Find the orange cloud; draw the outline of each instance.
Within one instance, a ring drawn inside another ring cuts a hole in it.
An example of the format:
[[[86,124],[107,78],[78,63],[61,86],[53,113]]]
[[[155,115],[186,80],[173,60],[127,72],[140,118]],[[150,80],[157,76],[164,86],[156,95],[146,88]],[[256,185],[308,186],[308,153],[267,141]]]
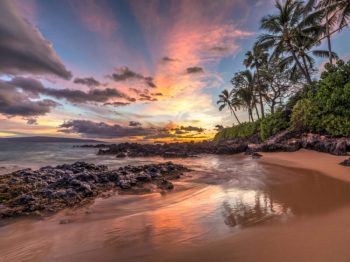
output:
[[[209,128],[213,126],[213,122],[221,122],[222,115],[218,112],[210,95],[203,93],[203,89],[210,86],[217,87],[223,84],[220,76],[215,73],[217,65],[222,58],[235,55],[239,50],[238,40],[253,35],[253,33],[240,30],[235,25],[234,21],[229,20],[233,10],[240,5],[245,5],[244,1],[220,1],[220,5],[214,1],[196,1],[178,0],[180,1],[169,1],[168,12],[159,12],[160,2],[155,0],[151,3],[143,1],[133,1],[132,5],[135,14],[143,28],[145,37],[151,53],[154,60],[160,61],[155,69],[154,81],[157,85],[156,92],[160,92],[164,95],[158,98],[158,102],[153,103],[145,109],[145,113],[155,115],[165,113],[174,118],[176,122],[182,123],[187,120],[182,116],[187,114],[189,118],[199,120],[199,124]],[[203,68],[204,73],[198,74],[188,74],[188,68]],[[164,57],[171,58],[164,61]]]

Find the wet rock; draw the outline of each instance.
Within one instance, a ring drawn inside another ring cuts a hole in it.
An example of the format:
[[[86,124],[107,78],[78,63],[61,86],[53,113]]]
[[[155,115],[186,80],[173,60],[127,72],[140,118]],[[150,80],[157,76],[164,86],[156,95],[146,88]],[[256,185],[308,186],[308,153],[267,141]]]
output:
[[[253,152],[251,155],[251,157],[255,159],[263,157],[262,156],[262,155],[256,152]]]
[[[60,224],[67,224],[71,223],[71,220],[67,218],[64,218],[60,220],[59,223]]]
[[[144,182],[148,182],[152,181],[152,179],[151,175],[150,175],[145,172],[141,172],[136,178],[136,180]]]
[[[345,159],[345,160],[339,163],[340,165],[345,166],[350,166],[350,157],[349,159]]]
[[[126,153],[122,152],[119,152],[116,156],[116,158],[125,158],[127,156]]]
[[[0,209],[0,217],[8,217],[29,214],[33,214],[37,212],[45,214],[58,211],[67,207],[71,207],[83,205],[105,192],[113,190],[125,190],[129,193],[144,192],[142,193],[151,192],[150,186],[145,186],[148,184],[153,184],[164,190],[169,190],[173,188],[172,183],[167,179],[175,179],[180,177],[182,173],[190,171],[186,167],[169,162],[158,164],[139,166],[129,166],[121,167],[115,170],[108,170],[106,166],[96,165],[83,162],[78,162],[71,165],[61,165],[54,167],[44,167],[35,171],[29,169],[21,170],[8,174],[0,176],[0,205],[4,205]]]
[[[171,190],[175,187],[174,186],[170,181],[166,180],[162,180],[158,185],[159,188],[165,190]]]
[[[118,182],[118,186],[123,189],[130,189],[131,187],[130,180],[123,179]]]

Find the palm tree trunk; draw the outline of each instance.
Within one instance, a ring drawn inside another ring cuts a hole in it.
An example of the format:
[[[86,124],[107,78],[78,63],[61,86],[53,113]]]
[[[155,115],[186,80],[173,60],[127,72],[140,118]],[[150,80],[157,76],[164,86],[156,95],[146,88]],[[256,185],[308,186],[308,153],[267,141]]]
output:
[[[259,120],[260,120],[260,117],[258,109],[256,105],[256,103],[254,107],[255,107],[256,114]]]
[[[252,122],[254,122],[253,113],[252,115],[252,110],[253,109],[249,108],[249,112]]]
[[[290,43],[288,43],[288,47],[290,48],[292,55],[294,59],[297,64],[297,65],[305,77],[308,83],[309,84],[310,84],[311,86],[312,82],[310,75],[305,70],[298,59],[295,52],[292,47]]]
[[[330,32],[329,17],[328,18],[329,12],[328,14],[328,9],[327,7],[326,24],[326,32],[328,48],[329,56],[329,61],[331,65],[333,64],[332,53],[332,48]]]
[[[257,65],[256,69],[258,81],[259,87],[259,97],[260,107],[262,118],[263,119],[265,118],[264,109],[263,100],[262,96],[261,87],[262,87],[260,77],[259,68]],[[257,64],[257,60],[255,63]]]
[[[242,124],[241,123],[238,118],[235,112],[231,106],[230,107],[231,113],[233,114],[235,118],[238,123],[238,124]]]
[[[305,70],[305,71],[307,74],[309,78],[309,84],[311,84],[311,79],[307,64],[306,62],[305,55],[302,55],[302,59]]]

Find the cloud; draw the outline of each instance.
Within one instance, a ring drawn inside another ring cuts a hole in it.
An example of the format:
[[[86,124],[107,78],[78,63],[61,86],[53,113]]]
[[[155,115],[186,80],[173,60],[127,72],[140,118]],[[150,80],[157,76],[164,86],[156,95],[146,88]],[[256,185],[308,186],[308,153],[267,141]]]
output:
[[[127,97],[129,98],[125,98],[130,102],[136,102],[136,98],[131,97]]]
[[[153,128],[131,127],[127,127],[116,124],[112,125],[101,122],[95,122],[87,120],[70,120],[72,121],[65,122],[59,126],[59,131],[65,133],[76,133],[82,135],[83,137],[96,138],[106,138],[108,139],[117,138],[131,137],[148,136],[156,133],[156,130]]]
[[[130,121],[129,124],[129,126],[136,127],[137,126],[141,126],[142,124],[140,122],[134,121]]]
[[[161,61],[164,62],[174,62],[178,60],[168,57],[166,56],[162,58]]]
[[[58,99],[65,99],[70,102],[75,103],[98,102],[106,102],[112,98],[117,98],[130,99],[127,95],[116,89],[111,88],[101,89],[92,89],[86,92],[79,90],[65,89],[56,89],[44,87],[40,81],[30,78],[18,77],[14,77],[9,83],[19,88],[33,96],[37,96],[41,94],[57,98]]]
[[[1,60],[0,67],[0,73],[7,74],[20,74],[24,73],[35,74],[48,74],[58,76],[65,79],[69,79],[73,76],[70,71],[68,71],[57,55],[51,43],[47,41],[39,31],[31,24],[20,16],[20,12],[16,8],[12,0],[2,0],[0,3],[0,53]]]
[[[151,102],[158,101],[158,99],[152,97],[152,96],[145,94],[141,94],[140,93],[139,98],[140,96],[139,101],[147,101]]]
[[[192,131],[196,132],[200,132],[198,133],[204,132],[204,129],[200,127],[188,126],[181,126],[180,129],[181,130],[189,132],[194,132]]]
[[[205,131],[205,129],[200,127],[188,126],[179,126],[181,127],[174,128],[171,130],[175,131],[176,134],[186,134],[192,132],[194,132],[201,133]]]
[[[139,73],[137,73],[131,70],[128,67],[124,66],[126,67],[122,67],[118,68],[116,73],[111,74],[113,75],[108,76],[114,80],[114,81],[119,82],[131,80],[135,80],[142,81],[149,87],[154,88],[156,87],[155,83],[153,82],[153,78],[149,76],[147,77],[146,77]]]
[[[210,50],[218,52],[223,52],[223,53],[228,51],[231,50],[227,47],[221,46],[215,46],[211,48],[210,49]]]
[[[26,121],[27,119],[27,124],[30,125],[37,125],[38,123],[37,124],[37,119],[35,118],[27,118]]]
[[[152,96],[163,96],[163,94],[159,92],[157,93],[151,93]]]
[[[96,87],[101,85],[101,83],[97,80],[92,77],[88,77],[84,78],[76,78],[74,79],[74,83],[79,84],[85,85],[89,87]]]
[[[112,139],[127,138],[136,138],[144,140],[161,139],[179,139],[183,138],[187,139],[189,138],[198,139],[207,138],[204,136],[198,136],[205,129],[189,126],[181,126],[177,128],[173,128],[174,124],[171,123],[162,127],[158,126],[142,127],[141,123],[137,121],[130,121],[128,126],[119,124],[110,124],[103,122],[96,122],[88,120],[71,120],[60,124],[58,131],[68,134],[78,134],[83,137]],[[196,132],[194,134],[190,132]]]
[[[187,73],[190,74],[203,73],[204,71],[202,67],[188,67],[186,70]]]
[[[115,107],[121,107],[130,105],[132,103],[126,102],[106,102],[108,103],[104,103],[104,105],[109,105]]]
[[[53,101],[48,99],[38,100],[32,100],[24,93],[19,91],[7,82],[0,80],[0,113],[8,117],[19,116],[26,118],[29,124],[35,123],[31,120],[38,116],[44,115],[50,112],[52,108],[58,106],[59,104]]]

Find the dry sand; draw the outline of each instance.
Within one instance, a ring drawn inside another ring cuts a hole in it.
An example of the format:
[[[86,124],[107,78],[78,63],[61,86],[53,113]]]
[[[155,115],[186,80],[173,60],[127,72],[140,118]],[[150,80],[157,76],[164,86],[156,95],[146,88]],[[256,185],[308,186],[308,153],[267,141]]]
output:
[[[242,231],[241,233],[225,239],[190,250],[173,251],[158,257],[159,261],[250,261],[268,262],[281,261],[305,261],[309,262],[332,261],[350,261],[350,207],[346,207],[323,215],[311,217],[299,218],[294,221],[282,224],[253,227]],[[335,178],[350,182],[350,167],[345,167],[338,165],[345,157],[334,156],[327,154],[304,150],[291,153],[264,153],[262,158],[259,161],[268,165],[280,165],[286,167],[295,167],[313,170]]]

